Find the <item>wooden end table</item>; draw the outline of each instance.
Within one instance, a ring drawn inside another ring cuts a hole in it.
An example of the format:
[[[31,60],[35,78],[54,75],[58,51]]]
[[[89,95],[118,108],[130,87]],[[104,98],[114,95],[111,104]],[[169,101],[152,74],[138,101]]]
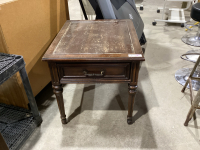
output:
[[[132,124],[132,118],[134,99],[136,92],[138,79],[138,75],[140,66],[140,62],[145,60],[137,35],[133,24],[131,20],[97,20],[95,21],[67,21],[64,25],[61,30],[56,37],[43,57],[42,60],[48,62],[52,80],[52,84],[53,90],[56,96],[59,109],[60,110],[61,120],[63,124],[67,123],[65,112],[62,92],[63,92],[62,84],[75,83],[128,83],[129,87],[128,112],[127,121],[128,124]]]

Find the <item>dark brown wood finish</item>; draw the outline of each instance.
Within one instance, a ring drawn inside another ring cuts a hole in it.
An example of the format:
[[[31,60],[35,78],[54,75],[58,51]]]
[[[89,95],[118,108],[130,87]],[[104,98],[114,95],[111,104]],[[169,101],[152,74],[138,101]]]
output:
[[[131,81],[128,85],[129,91],[128,108],[127,123],[129,124],[133,123],[132,117],[133,109],[133,108],[135,97],[137,90],[137,86],[139,71],[140,64],[135,62],[133,62],[131,66]]]
[[[50,72],[52,80],[52,85],[53,91],[56,96],[59,109],[61,117],[61,122],[64,124],[68,123],[67,122],[65,112],[63,97],[62,92],[63,94],[63,89],[61,84],[60,83],[59,75],[58,74],[58,70],[56,64],[57,63],[48,63],[49,65]]]
[[[135,29],[131,20],[98,20],[94,21],[67,21],[64,25],[59,33],[41,60],[52,61],[97,61],[101,60],[110,61],[131,61],[136,60],[143,61],[145,60],[142,51],[141,47],[139,43]]]
[[[1,150],[9,150],[6,143],[5,142],[0,132],[0,146]]]
[[[127,120],[128,124],[132,124],[132,117],[133,107],[137,86],[138,79],[139,67],[140,62],[145,60],[132,21],[128,20],[98,20],[96,21],[67,21],[57,36],[52,43],[48,50],[45,54],[42,60],[46,61],[48,62],[51,75],[54,92],[57,98],[58,105],[60,112],[61,116],[61,120],[63,124],[67,123],[64,107],[62,92],[62,84],[73,83],[128,83],[129,85],[128,113]]]
[[[59,81],[63,84],[72,83],[72,82],[76,83],[80,78],[80,80],[85,79],[89,80],[98,79],[102,82],[102,80],[109,81],[107,80],[113,79],[117,80],[130,81],[129,78],[130,72],[129,74],[130,68],[130,63],[87,63],[81,64],[57,64],[59,71],[58,70],[60,77],[61,81]]]

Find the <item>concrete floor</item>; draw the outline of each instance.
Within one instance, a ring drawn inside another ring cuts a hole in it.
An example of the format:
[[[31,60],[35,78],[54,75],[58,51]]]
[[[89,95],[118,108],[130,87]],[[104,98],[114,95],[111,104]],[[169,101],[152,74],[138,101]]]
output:
[[[127,112],[128,88],[126,84],[94,84],[90,85],[78,84],[69,84],[64,87],[64,95],[66,114],[71,120],[68,124],[62,125],[60,121],[60,115],[58,109],[56,99],[49,84],[37,97],[38,106],[43,118],[43,122],[41,126],[37,128],[24,145],[21,150],[75,150],[79,149],[96,150],[134,149],[171,150],[200,150],[200,111],[196,111],[197,119],[190,121],[188,128],[183,125],[190,107],[189,90],[186,90],[186,94],[181,93],[182,86],[177,83],[174,77],[175,72],[180,68],[193,66],[193,64],[182,60],[179,56],[190,50],[198,48],[188,46],[181,41],[181,37],[186,34],[185,30],[179,26],[181,25],[160,23],[156,26],[152,26],[152,21],[156,18],[160,18],[161,14],[156,14],[156,7],[162,6],[164,0],[146,0],[144,3],[144,11],[140,11],[141,16],[145,24],[145,34],[148,42],[146,48],[146,52],[145,56],[146,60],[142,65],[139,78],[138,90],[134,107],[134,117],[135,123],[132,125],[127,125],[126,120]],[[69,5],[71,18],[76,20],[81,19],[80,10],[78,0],[69,0]],[[171,4],[171,6],[181,6],[181,3]]]

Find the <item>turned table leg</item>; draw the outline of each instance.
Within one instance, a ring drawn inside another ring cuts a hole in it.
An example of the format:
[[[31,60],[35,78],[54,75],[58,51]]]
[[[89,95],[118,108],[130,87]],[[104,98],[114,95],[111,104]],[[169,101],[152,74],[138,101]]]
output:
[[[132,117],[133,111],[134,101],[136,93],[137,87],[138,86],[133,86],[129,85],[129,94],[128,105],[128,109],[127,122],[129,125],[133,123]]]
[[[59,108],[61,119],[62,124],[67,124],[66,116],[65,113],[64,104],[63,97],[63,93],[62,95],[63,91],[62,84],[60,84],[60,81],[58,71],[56,64],[57,63],[48,63],[50,71],[52,81],[52,85],[53,91],[56,96],[57,102]]]
[[[138,63],[134,63],[134,61],[131,65],[131,81],[129,85],[128,84],[129,94],[128,105],[128,109],[127,122],[129,125],[133,123],[132,117],[133,111],[134,102],[137,89],[137,87],[138,77],[140,64]]]
[[[52,85],[53,91],[56,96],[57,101],[61,117],[61,120],[62,124],[67,124],[67,122],[65,112],[64,104],[63,97],[63,93],[62,95],[63,91],[62,85]]]

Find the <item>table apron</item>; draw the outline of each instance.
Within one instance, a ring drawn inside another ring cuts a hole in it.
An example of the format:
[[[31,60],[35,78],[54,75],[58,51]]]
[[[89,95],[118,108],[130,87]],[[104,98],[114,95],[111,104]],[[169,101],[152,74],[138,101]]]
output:
[[[101,83],[129,83],[132,81],[129,79],[125,80],[119,79],[71,79],[61,78],[60,83],[61,84],[71,84],[69,83],[74,84],[86,84]]]

